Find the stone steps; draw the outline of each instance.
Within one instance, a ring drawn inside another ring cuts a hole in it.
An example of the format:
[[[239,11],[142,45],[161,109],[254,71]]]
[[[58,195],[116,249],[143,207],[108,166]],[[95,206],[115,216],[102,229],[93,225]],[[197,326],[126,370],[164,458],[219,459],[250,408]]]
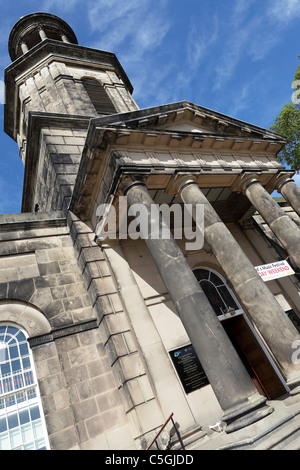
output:
[[[197,450],[201,442],[202,445],[203,443],[208,441],[208,437],[206,433],[200,428],[193,428],[188,431],[183,434],[185,435],[181,435],[181,438],[185,448],[185,450]],[[181,445],[176,435],[172,440],[172,443],[171,450],[181,450]]]
[[[230,434],[222,433],[215,435],[209,436],[207,441],[199,442],[194,449],[203,450],[300,450],[300,403],[298,402],[289,406],[284,402],[269,402],[274,408],[274,412],[265,418],[250,426]]]
[[[274,431],[262,442],[254,447],[256,451],[257,450],[298,450],[300,447],[300,416],[298,415],[290,420],[290,421],[280,426]]]

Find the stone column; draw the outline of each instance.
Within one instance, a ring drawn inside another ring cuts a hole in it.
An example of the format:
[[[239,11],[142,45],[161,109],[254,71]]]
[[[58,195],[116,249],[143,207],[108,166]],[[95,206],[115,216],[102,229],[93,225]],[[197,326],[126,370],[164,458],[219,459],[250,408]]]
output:
[[[300,389],[300,368],[292,362],[293,348],[294,341],[300,341],[300,335],[287,317],[285,313],[268,288],[257,273],[252,264],[204,195],[193,178],[188,176],[182,176],[175,183],[175,189],[185,203],[194,205],[199,204],[204,204],[204,227],[198,227],[204,231],[204,236],[232,285],[234,290],[247,310],[248,315],[259,330],[276,359],[289,387],[294,388],[296,394]]]
[[[276,184],[276,188],[282,195],[295,211],[300,217],[300,188],[296,184],[290,177],[289,175],[279,175]]]
[[[67,37],[67,36],[62,30],[60,34],[60,35],[63,42],[67,43],[71,43],[70,42]]]
[[[48,38],[47,37],[47,36],[42,26],[40,25],[39,24],[38,29],[39,35],[42,41]]]
[[[147,224],[147,233],[141,233],[173,302],[218,400],[224,412],[223,419],[227,425],[226,431],[230,432],[245,426],[262,418],[274,410],[265,406],[265,398],[259,395],[233,346],[223,328],[182,253],[168,229],[159,216],[157,208],[144,184],[130,181],[122,187],[130,206],[137,204],[143,207],[146,212]],[[155,229],[159,224],[160,229],[164,228],[164,236],[158,235]]]
[[[27,44],[26,45],[25,41],[22,41],[20,44],[20,46],[22,50],[23,54],[24,54],[29,51]]]
[[[273,199],[267,191],[263,187],[256,177],[255,175],[245,175],[245,177],[241,180],[240,189],[247,197],[266,222],[277,238],[288,253],[292,261],[300,268],[300,230],[295,223]]]

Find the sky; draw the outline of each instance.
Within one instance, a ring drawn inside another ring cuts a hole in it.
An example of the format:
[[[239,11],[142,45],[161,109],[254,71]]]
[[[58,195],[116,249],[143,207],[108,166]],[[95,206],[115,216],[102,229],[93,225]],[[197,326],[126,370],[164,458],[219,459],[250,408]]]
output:
[[[17,213],[21,211],[23,177],[24,171],[17,144],[3,132],[4,90],[4,70],[11,63],[7,47],[9,32],[21,16],[40,11],[54,14],[65,20],[73,29],[80,45],[116,53],[134,88],[133,96],[140,108],[144,108],[187,100],[199,105],[268,129],[284,105],[292,100],[292,84],[295,72],[299,64],[300,44],[300,0],[89,0],[15,0],[11,2],[0,0],[1,15],[0,20],[0,213]],[[300,186],[300,176],[296,180]]]

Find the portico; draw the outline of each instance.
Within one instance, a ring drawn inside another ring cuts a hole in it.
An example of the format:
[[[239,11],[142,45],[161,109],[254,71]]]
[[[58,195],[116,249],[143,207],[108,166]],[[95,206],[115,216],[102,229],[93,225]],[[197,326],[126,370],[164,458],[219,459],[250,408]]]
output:
[[[222,268],[226,272],[228,279],[247,310],[249,316],[262,334],[278,361],[288,384],[293,388],[300,386],[300,370],[297,374],[295,366],[291,360],[291,345],[298,336],[297,332],[266,285],[258,275],[240,247],[216,213],[199,188],[194,179],[189,176],[179,178],[175,187],[185,204],[203,204],[205,208],[204,231],[205,237],[212,249]],[[291,253],[296,252],[300,247],[300,232],[296,225],[283,213],[283,219],[282,224],[287,223],[287,232],[292,224],[294,239],[287,241],[286,245]],[[259,183],[255,180],[260,189],[260,193],[256,197],[252,195],[252,200],[260,209],[261,201],[268,200],[270,208],[279,213],[276,220],[281,216],[281,210]],[[284,332],[279,343],[277,335],[278,331]],[[269,220],[267,210],[265,217]]]
[[[220,323],[208,300],[172,236],[168,239],[152,237],[151,228],[154,219],[150,219],[151,207],[154,203],[145,186],[139,182],[134,183],[130,181],[124,187],[124,191],[128,198],[129,205],[142,204],[148,208],[148,214],[150,230],[145,238],[145,242],[150,252],[184,326],[213,389],[224,412],[223,419],[228,425],[226,431],[234,430],[252,423],[272,412],[271,408],[267,407],[262,408],[266,401],[256,390]],[[161,220],[161,229],[164,224]]]
[[[266,397],[259,393],[241,358],[231,341],[228,328],[223,328],[207,297],[201,288],[192,270],[193,260],[210,260],[224,276],[240,303],[247,323],[264,350],[278,380],[277,393],[298,393],[300,382],[299,366],[292,362],[292,344],[300,338],[299,333],[286,314],[279,293],[274,296],[272,290],[261,279],[254,268],[255,264],[262,264],[262,260],[256,261],[250,247],[241,246],[233,233],[257,211],[265,219],[292,260],[297,263],[299,229],[273,200],[270,195],[287,173],[274,156],[284,143],[267,132],[242,125],[237,132],[237,122],[229,122],[223,117],[210,115],[188,103],[181,103],[176,110],[174,105],[151,110],[146,117],[144,111],[125,114],[115,126],[112,116],[108,126],[101,128],[101,118],[94,121],[94,128],[86,142],[86,156],[81,163],[88,172],[80,196],[75,185],[73,208],[84,218],[90,218],[95,227],[98,221],[95,216],[97,205],[110,201],[117,209],[119,196],[127,196],[128,206],[140,204],[147,208],[149,216],[152,204],[181,204],[204,207],[204,227],[197,227],[204,233],[204,247],[195,253],[182,250],[183,243],[171,237],[167,240],[141,236],[165,287],[164,300],[169,297],[195,350],[223,413],[221,418],[229,434],[272,413],[272,407],[265,405]],[[153,300],[144,296],[144,300],[152,312],[161,300]],[[109,240],[99,241],[104,250],[110,247]],[[261,200],[268,200],[268,207],[265,211]],[[281,221],[286,228],[282,237]],[[270,207],[275,215],[270,221]],[[125,253],[130,252],[124,244]],[[149,285],[150,277],[146,276]]]

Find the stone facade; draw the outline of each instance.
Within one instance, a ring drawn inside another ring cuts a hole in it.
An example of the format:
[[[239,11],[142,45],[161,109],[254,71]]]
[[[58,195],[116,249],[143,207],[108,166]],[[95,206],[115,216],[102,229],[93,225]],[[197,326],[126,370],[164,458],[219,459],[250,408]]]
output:
[[[22,214],[0,215],[0,325],[13,324],[25,329],[32,350],[50,448],[55,449],[145,450],[172,413],[186,448],[239,448],[243,439],[254,440],[299,414],[300,370],[292,359],[293,347],[299,340],[299,220],[296,189],[291,174],[278,163],[276,155],[285,143],[281,136],[187,102],[139,110],[131,95],[131,85],[115,55],[79,46],[71,28],[54,15],[34,14],[20,19],[12,31],[9,44],[12,63],[6,70],[5,131],[17,142],[25,168]],[[194,250],[187,247],[187,238],[123,237],[119,231],[123,220],[117,219],[116,236],[105,238],[99,234],[99,206],[119,210],[124,195],[130,207],[141,202],[149,217],[152,204],[181,204],[204,206],[204,244]],[[171,359],[172,353],[192,345],[209,381],[186,392],[183,380]],[[297,274],[263,283],[253,267],[288,258]],[[171,421],[159,439],[159,445],[179,447]],[[223,297],[224,309],[216,314],[214,300],[205,289],[205,281]],[[275,189],[281,191],[288,201],[277,204],[269,195]],[[283,419],[276,409],[276,399],[286,397]],[[214,423],[219,423],[220,438],[214,438]]]

